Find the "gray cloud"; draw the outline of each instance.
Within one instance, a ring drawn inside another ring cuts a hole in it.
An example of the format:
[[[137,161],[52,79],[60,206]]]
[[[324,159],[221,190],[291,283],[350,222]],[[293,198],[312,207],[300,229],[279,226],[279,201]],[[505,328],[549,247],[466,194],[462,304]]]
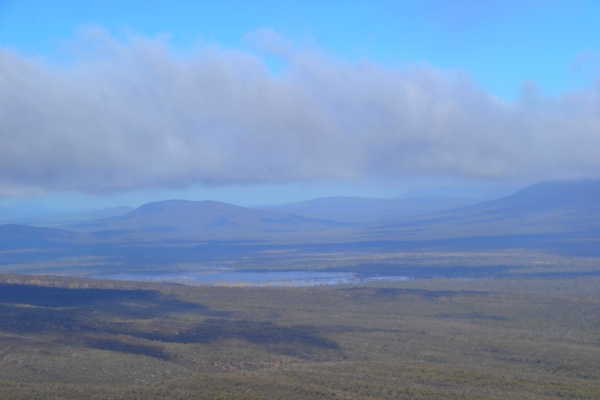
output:
[[[456,178],[510,180],[591,177],[600,177],[600,84],[556,99],[506,103],[485,92],[462,71],[441,71],[425,66],[414,66],[403,69],[386,69],[364,60],[356,63],[334,59],[317,51],[290,49],[287,41],[278,42],[269,30],[256,33],[272,46],[283,42],[288,66],[282,75],[271,75],[260,58],[248,53],[208,46],[184,55],[174,54],[164,41],[135,37],[121,43],[102,30],[88,31],[76,42],[76,61],[71,66],[56,66],[0,47],[0,189],[5,195],[38,190],[71,190],[99,194],[151,188],[177,188],[195,184],[276,183],[363,179]],[[526,84],[523,97],[530,100],[533,85]]]

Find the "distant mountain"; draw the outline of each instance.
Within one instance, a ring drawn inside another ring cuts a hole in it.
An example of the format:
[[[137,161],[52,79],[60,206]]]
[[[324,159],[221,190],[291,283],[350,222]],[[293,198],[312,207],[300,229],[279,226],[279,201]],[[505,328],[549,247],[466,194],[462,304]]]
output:
[[[284,232],[303,233],[302,240],[326,241],[363,240],[426,240],[457,237],[534,234],[549,234],[574,232],[600,234],[600,181],[580,181],[576,182],[546,182],[535,184],[504,198],[471,205],[469,200],[440,198],[409,198],[385,199],[350,197],[332,197],[267,208],[249,208],[213,201],[195,201],[173,200],[149,203],[123,215],[84,222],[67,228],[85,232],[102,231],[132,231],[163,234],[178,233],[186,235],[202,233],[221,240],[239,238],[239,234],[262,239],[279,240],[277,235]]]
[[[68,245],[82,236],[80,234],[62,229],[36,227],[12,224],[4,224],[0,226],[0,251],[48,248],[55,248],[64,244]],[[6,254],[2,257],[10,256],[10,254]]]
[[[13,206],[8,209],[12,213],[25,215],[46,214],[51,214],[56,212],[56,211],[40,205],[34,203],[20,202]]]
[[[0,223],[14,223],[26,225],[41,226],[52,226],[56,227],[71,223],[90,221],[103,218],[122,215],[134,209],[126,206],[108,208],[89,212],[81,212],[67,213],[54,211],[41,206],[25,204],[27,205],[17,207],[17,206],[5,209],[0,209]]]
[[[330,197],[276,206],[263,207],[263,209],[274,211],[292,213],[306,217],[320,219],[327,219],[350,223],[370,223],[392,221],[411,216],[458,208],[476,203],[475,201],[467,199],[438,197],[414,197],[389,199],[354,197],[339,197]]]
[[[504,213],[520,214],[527,213],[537,213],[560,209],[579,209],[592,207],[594,209],[600,206],[600,180],[580,180],[582,181],[560,182],[542,182],[534,184],[511,195],[503,198],[487,202],[473,207],[473,209],[486,209],[493,208]]]
[[[6,220],[4,221],[15,220],[21,218],[25,218],[35,216],[46,215],[50,215],[56,212],[52,210],[34,203],[18,203],[11,207],[0,207],[0,220]]]
[[[311,218],[288,212],[248,208],[212,201],[189,201],[175,200],[149,203],[124,214],[70,225],[68,229],[55,229],[17,225],[0,225],[0,269],[14,271],[18,263],[24,270],[45,273],[70,268],[74,271],[102,267],[120,269],[128,266],[169,265],[176,263],[210,262],[223,259],[240,260],[244,258],[288,260],[311,260],[314,256],[331,260],[351,254],[395,254],[415,252],[471,252],[536,250],[565,255],[600,257],[600,181],[579,181],[575,182],[548,182],[536,184],[501,199],[425,214],[400,216],[391,205],[388,211],[394,217],[378,223],[344,224],[327,219]],[[362,212],[368,216],[370,206],[381,212],[381,199],[329,198],[300,204],[310,210],[320,203],[322,212],[337,207],[338,216],[345,207],[348,214]]]
[[[200,201],[170,200],[145,204],[140,207],[121,216],[101,219],[77,226],[89,230],[139,230],[149,232],[184,232],[214,230],[239,231],[254,231],[258,232],[284,230],[311,229],[336,226],[341,224],[332,221],[313,219],[299,216],[294,214],[247,208],[215,201]]]
[[[398,196],[398,198],[404,198],[415,197],[420,198],[427,197],[456,198],[471,199],[479,203],[480,202],[492,200],[504,197],[514,193],[524,188],[524,185],[514,184],[482,183],[476,184],[435,185],[430,185],[424,184],[411,187],[405,192]]]
[[[475,235],[520,234],[559,233],[574,232],[594,234],[600,234],[600,180],[584,180],[571,182],[542,182],[530,186],[506,197],[456,209],[408,218],[400,222],[366,229],[364,234],[385,233],[392,236],[401,235],[405,237],[453,237]]]
[[[85,214],[86,219],[93,220],[123,215],[135,209],[128,206],[121,206],[119,207],[114,207],[108,208],[81,214]]]

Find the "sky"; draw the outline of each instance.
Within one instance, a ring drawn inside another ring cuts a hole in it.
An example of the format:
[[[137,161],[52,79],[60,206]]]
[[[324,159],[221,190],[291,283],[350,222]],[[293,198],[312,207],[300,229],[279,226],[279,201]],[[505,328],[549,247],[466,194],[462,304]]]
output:
[[[600,178],[600,13],[600,2],[594,1],[383,1],[85,1],[0,1],[0,206],[26,200],[58,209],[87,209],[126,204],[132,206],[168,198],[211,199],[242,205],[272,204],[333,195],[396,197],[411,188],[439,188],[439,192],[475,197],[498,196],[539,180]]]

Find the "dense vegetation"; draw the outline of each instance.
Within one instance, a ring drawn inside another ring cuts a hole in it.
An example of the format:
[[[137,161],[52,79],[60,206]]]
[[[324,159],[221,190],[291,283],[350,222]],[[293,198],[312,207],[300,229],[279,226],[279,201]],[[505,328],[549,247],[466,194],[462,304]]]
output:
[[[381,283],[360,287],[306,288],[252,288],[200,287],[92,280],[45,276],[2,275],[0,290],[0,397],[12,399],[106,399],[154,399],[221,398],[226,399],[299,398],[600,398],[600,279],[593,276],[555,279],[534,277],[471,280],[429,279]]]

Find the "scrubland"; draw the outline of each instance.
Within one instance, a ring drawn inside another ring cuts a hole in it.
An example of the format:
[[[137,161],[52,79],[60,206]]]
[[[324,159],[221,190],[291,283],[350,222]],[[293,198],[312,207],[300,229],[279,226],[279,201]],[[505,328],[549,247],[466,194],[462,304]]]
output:
[[[273,399],[338,398],[343,399],[444,398],[516,398],[539,399],[565,398],[600,399],[600,278],[592,273],[595,265],[590,258],[568,266],[564,260],[540,262],[558,275],[537,276],[535,272],[471,279],[436,277],[398,282],[379,282],[356,287],[260,288],[208,287],[109,281],[62,277],[2,274],[0,296],[0,395],[7,399]]]

